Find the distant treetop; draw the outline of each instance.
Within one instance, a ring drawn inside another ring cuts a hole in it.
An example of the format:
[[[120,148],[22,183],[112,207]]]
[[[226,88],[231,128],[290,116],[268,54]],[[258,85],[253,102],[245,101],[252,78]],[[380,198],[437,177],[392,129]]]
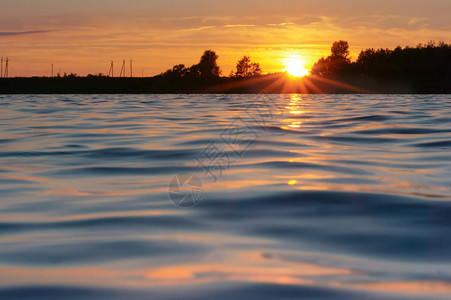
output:
[[[217,55],[215,51],[210,50],[206,50],[202,56],[198,65],[200,74],[201,77],[206,78],[219,77],[221,73],[220,67],[217,64],[218,55]]]
[[[343,59],[349,62],[350,61],[349,54],[349,45],[347,41],[339,40],[341,41],[335,42],[334,42],[331,48],[331,56],[329,57],[336,59]]]
[[[180,64],[176,65],[172,68],[161,74],[164,78],[173,79],[181,78],[185,77],[194,78],[205,78],[203,79],[212,78],[216,78],[220,76],[221,72],[220,68],[217,63],[218,55],[214,51],[210,50],[206,50],[201,57],[199,63],[186,68],[184,64]]]
[[[261,76],[262,72],[261,68],[259,63],[251,62],[251,60],[249,56],[245,56],[239,60],[236,65],[236,71],[234,74],[232,70],[231,76],[238,77],[250,77]]]

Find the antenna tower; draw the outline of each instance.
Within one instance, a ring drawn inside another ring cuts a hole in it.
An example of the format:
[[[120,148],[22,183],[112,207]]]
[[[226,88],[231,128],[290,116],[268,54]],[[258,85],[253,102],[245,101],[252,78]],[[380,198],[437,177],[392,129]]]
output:
[[[124,58],[123,63],[121,69],[120,76],[118,77],[125,77],[125,60]]]
[[[108,75],[109,77],[111,77],[109,76],[114,77],[114,63],[112,60],[111,63]]]

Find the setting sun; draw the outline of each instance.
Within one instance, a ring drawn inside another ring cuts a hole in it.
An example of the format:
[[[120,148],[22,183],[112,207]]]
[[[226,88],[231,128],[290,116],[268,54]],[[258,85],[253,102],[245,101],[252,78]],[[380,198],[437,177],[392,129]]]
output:
[[[301,77],[305,76],[309,74],[309,70],[305,67],[306,63],[304,59],[300,56],[298,55],[294,55],[289,57],[284,60],[285,70],[287,72],[292,76]]]

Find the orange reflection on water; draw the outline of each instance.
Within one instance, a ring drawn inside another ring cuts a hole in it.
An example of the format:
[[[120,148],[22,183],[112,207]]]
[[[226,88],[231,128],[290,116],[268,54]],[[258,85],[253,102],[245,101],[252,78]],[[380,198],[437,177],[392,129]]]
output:
[[[49,268],[24,268],[0,267],[0,282],[7,285],[34,284],[71,284],[99,286],[142,286],[149,287],[166,285],[195,284],[210,282],[239,281],[244,282],[301,285],[312,285],[315,277],[324,276],[345,275],[352,274],[348,269],[333,268],[294,261],[289,261],[275,257],[266,257],[260,252],[238,252],[234,253],[221,254],[214,258],[214,263],[204,262],[196,264],[164,266],[148,270],[139,267],[139,263],[132,267],[128,264],[119,264],[112,268],[102,267],[86,267],[80,266]],[[127,267],[122,269],[121,265]]]
[[[151,280],[164,285],[171,285],[201,283],[220,280],[278,284],[285,284],[308,285],[314,283],[311,277],[340,275],[347,275],[352,273],[349,269],[332,268],[308,263],[284,260],[276,257],[266,257],[260,252],[240,252],[228,257],[221,262],[180,265],[157,268],[149,271],[146,277]]]
[[[313,282],[307,279],[297,278],[298,274],[287,269],[281,269],[261,267],[244,267],[215,264],[210,265],[190,265],[169,267],[153,270],[147,274],[147,278],[162,284],[187,284],[202,283],[220,280],[261,283],[286,284],[307,285]]]
[[[10,175],[6,174],[8,175],[2,175],[6,178],[16,180],[20,180],[34,182],[50,182],[53,180],[46,178],[38,177],[34,176],[18,175]]]
[[[451,282],[437,281],[394,281],[392,282],[366,283],[355,284],[351,286],[353,288],[376,291],[385,292],[390,292],[406,294],[438,295],[451,295]]]
[[[302,95],[298,94],[294,94],[290,96],[290,101],[289,105],[285,107],[289,112],[291,114],[296,115],[300,115],[304,113],[305,113],[302,103],[303,99],[302,100]],[[288,119],[283,121],[286,122],[284,121],[291,123],[286,126],[281,126],[281,129],[288,130],[291,128],[300,128],[302,123],[302,122],[297,119],[293,120],[294,119]]]
[[[349,283],[349,280],[357,275],[365,277],[365,273],[343,268],[326,266],[298,260],[294,257],[290,259],[290,252],[271,252],[249,251],[223,252],[219,251],[213,256],[203,258],[197,263],[178,265],[164,265],[150,269],[140,266],[141,262],[131,263],[119,263],[114,265],[93,267],[73,266],[66,267],[42,268],[0,267],[0,282],[4,285],[39,284],[51,284],[56,285],[73,284],[98,287],[102,286],[107,287],[113,285],[117,287],[126,286],[157,287],[209,283],[221,284],[227,282],[258,283],[281,285],[307,285],[360,290],[372,292],[445,296],[451,295],[451,282],[441,281],[402,281],[380,282]],[[298,253],[300,258],[309,253]]]
[[[98,267],[79,267],[57,268],[26,268],[0,267],[0,281],[2,285],[40,284],[72,284],[76,283],[81,285],[106,286],[108,282],[115,284],[118,284],[119,275],[117,271],[110,270]]]
[[[92,191],[84,191],[74,188],[62,188],[57,190],[50,190],[44,191],[41,193],[52,195],[67,195],[84,197],[85,196],[127,196],[145,194],[149,194],[156,191],[155,190],[145,189],[137,190],[131,191],[133,190],[106,190],[102,191],[98,190]]]

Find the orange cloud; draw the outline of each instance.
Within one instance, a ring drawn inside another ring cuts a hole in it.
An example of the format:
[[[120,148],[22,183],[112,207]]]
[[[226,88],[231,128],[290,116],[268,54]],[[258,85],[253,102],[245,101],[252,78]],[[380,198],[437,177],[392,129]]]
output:
[[[102,0],[94,0],[84,3],[67,3],[56,5],[51,0],[33,1],[16,1],[6,0],[0,13],[1,27],[6,34],[0,34],[0,56],[10,57],[10,72],[11,76],[50,75],[50,63],[55,63],[55,72],[73,72],[83,75],[108,71],[110,61],[134,60],[135,74],[155,75],[179,63],[187,65],[196,63],[204,50],[213,49],[220,55],[219,62],[226,75],[234,68],[237,60],[244,55],[249,55],[256,61],[260,62],[264,72],[277,72],[284,69],[283,59],[290,55],[302,55],[309,63],[308,68],[320,57],[328,54],[331,43],[336,40],[343,39],[350,41],[352,57],[356,58],[360,50],[367,47],[391,47],[411,45],[432,40],[451,40],[450,26],[446,12],[451,8],[448,2],[437,0],[428,3],[412,1],[407,8],[405,3],[395,0],[377,4],[354,1],[344,3],[328,0],[317,2],[282,0],[276,3],[267,1],[232,1],[225,3],[201,1],[196,5],[174,0],[163,3],[152,1],[134,1],[132,5]],[[19,13],[21,22],[17,22]]]

